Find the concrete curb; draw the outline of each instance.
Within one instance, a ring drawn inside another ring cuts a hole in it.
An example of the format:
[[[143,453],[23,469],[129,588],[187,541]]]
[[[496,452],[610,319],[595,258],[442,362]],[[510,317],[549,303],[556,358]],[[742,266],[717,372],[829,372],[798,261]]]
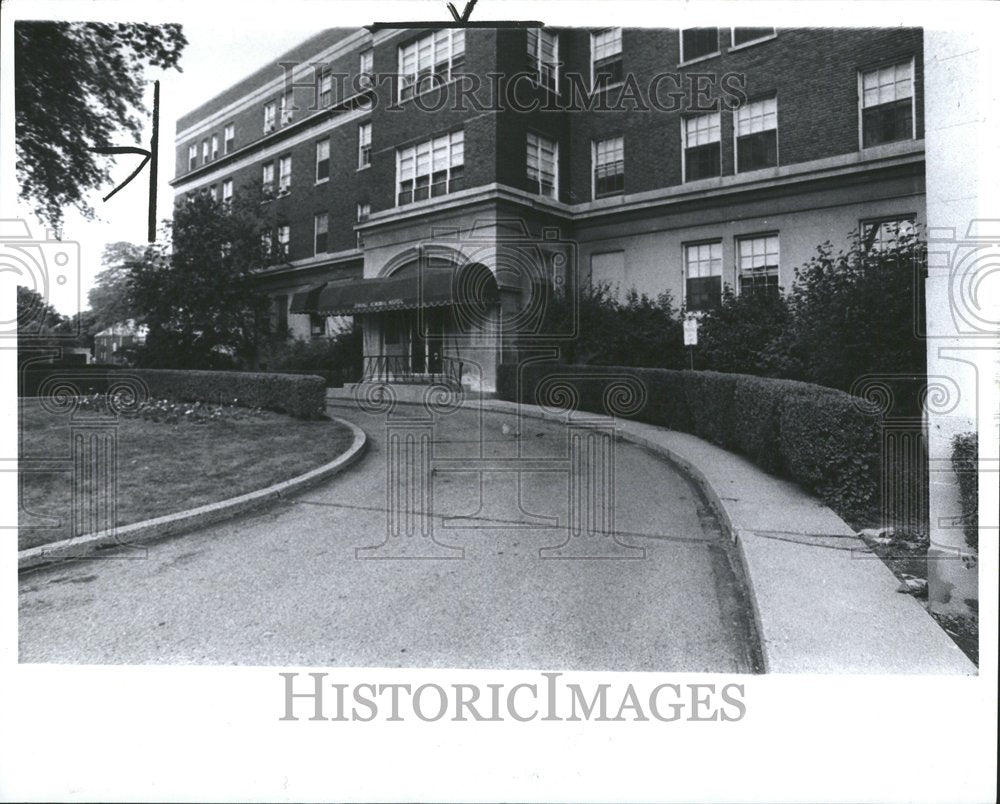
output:
[[[90,557],[94,551],[118,547],[126,549],[137,544],[182,533],[195,528],[220,522],[302,492],[341,472],[360,460],[368,446],[367,436],[359,427],[343,419],[331,417],[333,421],[350,429],[353,436],[352,445],[334,460],[301,475],[256,491],[184,511],[120,527],[113,531],[104,531],[22,550],[18,554],[18,569],[21,570],[55,562]]]
[[[664,458],[699,485],[736,544],[745,575],[766,673],[846,673],[976,675],[978,670],[914,597],[896,592],[898,580],[847,524],[824,504],[790,481],[769,475],[745,458],[687,434],[631,420],[614,419],[617,435]],[[503,400],[480,398],[470,402],[492,412],[565,423],[568,415]],[[328,405],[351,404],[349,399],[328,397]],[[595,421],[595,414],[584,414],[582,424]],[[398,399],[396,404],[421,404]]]

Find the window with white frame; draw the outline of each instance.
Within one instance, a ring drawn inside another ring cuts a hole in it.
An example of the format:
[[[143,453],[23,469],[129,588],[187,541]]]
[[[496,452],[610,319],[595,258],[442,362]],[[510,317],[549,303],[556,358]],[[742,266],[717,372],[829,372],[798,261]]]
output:
[[[780,256],[778,235],[775,233],[737,238],[737,270],[740,294],[770,294],[777,295],[779,291],[779,278]]]
[[[867,220],[861,222],[861,232],[864,249],[869,253],[880,253],[890,250],[900,243],[905,241],[915,236],[916,230],[915,216],[911,215]]]
[[[623,81],[622,41],[622,28],[610,28],[591,33],[591,86],[595,88],[617,84]]]
[[[592,142],[593,186],[593,194],[595,198],[624,193],[624,138],[620,136]]]
[[[914,107],[913,60],[859,73],[861,111],[862,147],[914,138]]]
[[[273,100],[264,105],[263,109],[264,115],[263,131],[266,134],[274,131],[276,126],[276,104]]]
[[[229,154],[234,150],[235,130],[235,125],[231,123],[225,126],[223,138],[224,141],[223,146],[224,154]]]
[[[266,195],[268,195],[274,191],[274,162],[268,162],[263,164],[262,169],[262,192]]]
[[[233,197],[233,179],[228,179],[222,182],[222,201],[224,205],[230,205]]]
[[[590,258],[591,269],[590,280],[592,288],[607,287],[612,295],[617,296],[618,290],[623,284],[625,280],[625,264],[624,251],[618,251],[594,254]]]
[[[289,254],[290,236],[290,226],[286,224],[277,227],[276,250],[276,256],[280,258],[287,258]]]
[[[529,132],[527,136],[527,177],[533,186],[533,190],[541,195],[554,199],[558,197],[558,143],[536,134]]]
[[[369,219],[371,211],[370,203],[366,202],[359,202],[357,205],[357,223],[363,223]],[[363,232],[359,230],[357,232],[357,249],[363,249],[364,245]]]
[[[558,34],[540,28],[528,28],[527,33],[527,50],[529,66],[529,71],[533,73],[537,83],[557,92],[558,80]]]
[[[274,231],[270,227],[261,232],[260,247],[262,260],[267,264],[272,264],[275,252],[274,241]]]
[[[210,143],[208,139],[204,139],[202,146],[202,163],[207,164],[210,160]]]
[[[722,296],[722,241],[694,243],[684,245],[685,299],[684,303],[686,311],[702,311],[718,306]]]
[[[370,166],[371,158],[372,124],[369,122],[360,124],[358,130],[358,169]]]
[[[776,166],[778,162],[777,141],[777,98],[769,98],[745,104],[735,111],[736,163],[737,173]]]
[[[285,92],[280,99],[280,122],[282,126],[289,124],[292,120],[292,108],[294,105],[294,101],[292,92]]]
[[[212,160],[218,159],[219,145],[219,139],[217,134],[213,134],[211,138],[211,156]]]
[[[373,84],[373,49],[364,50],[360,55],[359,74],[359,82],[361,87],[371,87]]]
[[[317,183],[329,180],[330,170],[330,143],[329,138],[316,142],[315,163],[316,172],[315,179]]]
[[[462,188],[464,175],[464,132],[460,130],[406,148],[396,149],[397,169],[397,206],[453,192]]]
[[[198,148],[197,144],[193,144],[189,146],[188,154],[189,164],[189,170],[193,170],[197,166]]]
[[[721,130],[720,113],[714,113],[684,118],[682,122],[684,161],[684,181],[691,181],[721,175]]]
[[[217,185],[213,184],[209,188],[209,195],[212,201],[214,202],[218,200],[218,196]]]
[[[731,43],[734,48],[743,46],[755,42],[773,38],[776,34],[775,28],[771,27],[736,27],[731,30]]]
[[[719,30],[716,26],[709,28],[691,28],[683,29],[680,33],[680,62],[687,62],[719,53]]]
[[[332,90],[333,80],[332,75],[329,69],[324,69],[321,74],[319,80],[319,89],[318,102],[320,107],[323,108],[330,106],[332,102]]]
[[[278,191],[279,195],[290,193],[291,178],[292,158],[290,154],[279,159],[279,178]]]
[[[327,252],[328,246],[328,212],[319,213],[314,216],[314,253],[317,255]]]
[[[461,29],[447,28],[430,33],[398,48],[399,100],[403,101],[421,92],[426,91],[450,80],[464,68],[465,46],[465,31]]]

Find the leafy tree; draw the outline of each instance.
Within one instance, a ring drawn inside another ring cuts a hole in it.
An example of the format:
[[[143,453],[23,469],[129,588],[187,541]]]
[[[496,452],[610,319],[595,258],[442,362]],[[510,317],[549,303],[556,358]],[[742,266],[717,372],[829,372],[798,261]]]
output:
[[[56,231],[60,228],[64,207],[75,206],[88,218],[95,214],[85,198],[88,192],[110,182],[109,159],[92,153],[89,148],[108,145],[121,130],[130,133],[137,143],[143,127],[145,67],[174,68],[187,41],[178,24],[64,22],[60,21],[17,21],[14,26],[15,80],[15,130],[20,196],[33,206],[38,216]]]
[[[696,367],[725,372],[764,375],[780,374],[787,366],[781,355],[775,353],[775,343],[789,326],[790,316],[787,303],[782,295],[767,293],[743,293],[737,296],[727,284],[720,305],[705,314],[699,326],[699,343],[695,350]]]
[[[47,303],[42,295],[35,290],[19,285],[17,289],[16,309],[17,315],[18,332],[21,337],[57,334],[65,329],[66,319],[51,305]]]
[[[149,327],[146,344],[136,355],[140,365],[179,368],[227,367],[238,363],[253,363],[266,319],[267,299],[257,289],[255,272],[265,266],[260,237],[267,227],[260,215],[258,198],[243,192],[231,205],[218,202],[205,195],[197,195],[176,208],[171,230],[172,252],[164,242],[145,248],[142,259],[131,264],[129,274],[131,298],[140,319]]]
[[[138,313],[131,295],[131,268],[142,260],[145,251],[144,247],[120,241],[106,245],[102,255],[102,264],[105,268],[95,277],[95,286],[88,292],[88,299],[94,325],[99,331],[114,324],[137,318]]]
[[[926,371],[926,344],[916,331],[924,312],[924,279],[926,275],[926,243],[912,235],[901,235],[897,240],[873,251],[856,236],[848,250],[835,254],[827,242],[806,265],[796,269],[796,280],[788,298],[790,324],[774,347],[783,362],[782,371],[785,376],[847,390],[864,375],[891,374],[899,379],[899,387],[917,388]],[[917,400],[899,400],[913,407]]]
[[[669,294],[665,293],[653,299],[632,289],[625,292],[623,301],[619,299],[609,284],[587,285],[582,288],[576,299],[553,298],[546,308],[544,330],[551,332],[576,332],[577,336],[572,341],[561,344],[563,360],[571,363],[678,368],[683,360],[681,326]]]

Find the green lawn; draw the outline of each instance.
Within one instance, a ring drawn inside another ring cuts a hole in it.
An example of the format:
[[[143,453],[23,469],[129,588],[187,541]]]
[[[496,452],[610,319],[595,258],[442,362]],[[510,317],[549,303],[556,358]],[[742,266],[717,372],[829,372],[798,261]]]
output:
[[[353,434],[345,427],[329,420],[305,421],[270,412],[201,423],[171,424],[124,418],[110,428],[116,435],[116,521],[121,526],[240,495],[294,477],[332,460],[350,446]],[[22,399],[19,424],[22,468],[19,550],[79,535],[73,532],[73,474],[70,416],[46,412],[35,399]],[[96,421],[109,421],[106,416],[96,416]],[[79,412],[74,423],[83,423]]]

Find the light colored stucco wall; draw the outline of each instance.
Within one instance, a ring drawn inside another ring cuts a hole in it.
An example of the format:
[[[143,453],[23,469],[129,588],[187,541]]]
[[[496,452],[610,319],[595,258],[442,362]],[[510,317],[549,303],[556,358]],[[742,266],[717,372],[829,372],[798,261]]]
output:
[[[815,207],[765,216],[744,217],[740,204],[730,207],[728,219],[674,228],[671,216],[665,216],[657,222],[658,230],[631,234],[622,226],[620,234],[589,239],[586,231],[580,233],[578,270],[582,281],[590,281],[590,255],[620,250],[624,251],[624,275],[620,280],[620,292],[632,287],[652,297],[668,291],[677,307],[683,302],[683,245],[688,243],[706,240],[721,240],[723,249],[723,282],[736,288],[737,238],[749,235],[778,232],[780,259],[780,285],[788,291],[794,280],[794,270],[814,256],[819,245],[828,240],[837,248],[846,247],[850,241],[850,233],[857,229],[861,220],[880,217],[914,215],[920,224],[924,219],[924,195],[911,195],[905,197],[846,203],[838,206]]]

